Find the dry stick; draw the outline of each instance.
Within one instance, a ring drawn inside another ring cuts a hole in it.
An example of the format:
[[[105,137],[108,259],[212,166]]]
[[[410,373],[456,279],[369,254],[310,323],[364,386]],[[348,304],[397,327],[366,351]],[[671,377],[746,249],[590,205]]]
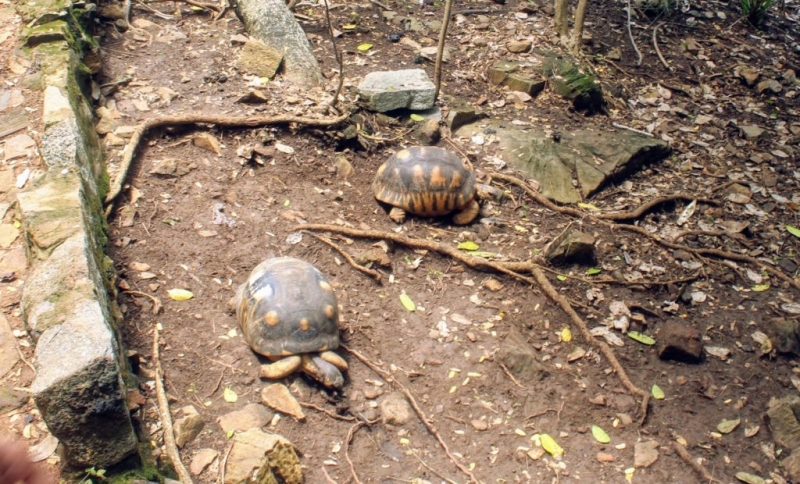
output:
[[[328,0],[323,0],[325,11],[326,20],[331,41],[339,71],[338,74],[338,85],[330,104],[331,109],[335,109],[343,86],[343,59],[341,53],[339,52],[335,38],[334,32],[330,18],[330,9]]]
[[[444,19],[443,17],[438,43],[437,54],[434,69],[434,83],[435,87],[434,102],[438,99],[441,83],[441,75],[444,49],[447,31],[449,26],[453,0],[446,0],[444,8]]]
[[[461,464],[452,454],[444,440],[433,425],[427,418],[413,396],[407,388],[391,376],[391,374],[375,365],[365,357],[358,352],[344,345],[340,345],[341,348],[354,356],[373,371],[390,383],[398,387],[404,395],[415,412],[427,429],[437,440],[447,456],[456,467],[463,473],[470,478],[470,482],[477,483],[479,482],[472,472]]]
[[[417,455],[416,451],[412,451],[411,454],[426,468],[431,472],[441,479],[449,484],[459,484],[454,481],[444,476],[437,471],[431,467],[425,462]]]
[[[353,438],[356,431],[362,426],[366,425],[366,423],[362,421],[359,421],[352,426],[348,432],[345,442],[344,449],[344,454],[347,461],[348,462],[353,480],[357,484],[361,484],[361,482],[358,478],[355,470],[355,466],[349,456],[349,445]]]
[[[631,30],[631,4],[630,0],[628,0],[626,9],[627,13],[627,20],[626,24],[627,32],[633,48],[638,56],[637,66],[640,66],[642,62],[642,55],[637,46],[633,37]]]
[[[473,269],[487,269],[502,273],[529,284],[540,286],[551,299],[564,309],[573,322],[580,330],[588,342],[595,345],[606,358],[617,373],[623,384],[632,394],[643,397],[641,425],[647,416],[647,407],[650,395],[633,384],[611,348],[591,334],[586,323],[574,310],[566,299],[553,287],[540,268],[532,263],[519,263],[512,265],[516,268],[524,269],[531,272],[535,278],[528,277],[508,268],[508,265],[494,262],[466,254],[453,247],[422,239],[414,239],[398,234],[374,230],[364,230],[321,224],[306,224],[293,229],[300,230],[328,231],[354,237],[389,240],[406,246],[420,248],[446,255]]]
[[[134,296],[138,296],[142,297],[149,298],[153,304],[152,313],[158,315],[162,308],[162,304],[158,298],[149,294],[143,292],[132,290],[127,290],[121,292],[124,294],[128,294]]]
[[[708,483],[720,482],[712,476],[704,467],[691,456],[684,446],[677,442],[673,442],[672,446],[681,459],[685,461],[689,465],[702,477],[704,481]]]
[[[152,357],[155,364],[155,386],[159,412],[162,423],[164,441],[167,455],[168,455],[182,484],[192,484],[193,482],[188,471],[184,466],[180,458],[180,455],[175,442],[172,419],[169,408],[169,404],[166,396],[162,379],[163,373],[160,360],[159,351],[159,330],[157,326],[154,329]]]
[[[652,38],[654,47],[658,57],[662,64],[666,67],[668,71],[672,72],[673,68],[669,65],[663,56],[658,45],[657,34],[658,29],[663,25],[663,21],[662,23],[655,26],[653,30]]]
[[[503,371],[506,375],[517,387],[523,388],[525,387],[521,384],[519,382],[513,375],[509,370],[503,363],[499,363],[500,366]]]
[[[355,417],[350,417],[338,415],[331,412],[316,405],[310,403],[300,402],[300,405],[305,408],[313,409],[319,412],[323,413],[329,417],[334,419],[339,420],[351,422],[356,420]]]
[[[596,219],[618,221],[638,219],[639,218],[657,206],[666,203],[680,200],[685,201],[691,201],[696,200],[697,202],[715,206],[720,205],[717,201],[699,198],[691,194],[678,193],[673,195],[658,197],[642,204],[636,208],[631,210],[604,213],[593,215]]]
[[[654,137],[652,133],[634,128],[614,122],[612,126],[620,129],[624,129],[644,136],[650,137]]]
[[[359,271],[372,277],[376,282],[381,283],[381,276],[380,272],[368,268],[359,264],[346,252],[332,241],[324,237],[304,230],[303,232],[319,240],[332,248],[341,254],[351,266]]]
[[[247,116],[237,117],[199,114],[189,115],[166,116],[149,119],[137,127],[128,143],[123,151],[123,155],[119,172],[110,187],[105,199],[105,204],[107,204],[106,215],[110,212],[111,204],[121,192],[125,180],[127,176],[138,146],[146,134],[153,129],[166,126],[176,126],[192,124],[212,124],[222,127],[253,127],[269,125],[295,123],[310,126],[320,126],[325,127],[334,126],[346,120],[349,115],[346,113],[338,117],[317,119],[287,115],[271,116]]]

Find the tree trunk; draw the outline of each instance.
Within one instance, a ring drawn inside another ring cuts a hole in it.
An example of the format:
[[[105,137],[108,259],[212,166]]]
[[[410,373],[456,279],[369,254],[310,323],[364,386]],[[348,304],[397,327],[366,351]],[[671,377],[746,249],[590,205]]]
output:
[[[573,55],[577,55],[580,51],[582,46],[582,37],[586,11],[588,0],[579,0],[576,10],[573,30],[572,47],[572,51]]]
[[[283,53],[283,73],[286,79],[292,83],[304,88],[313,88],[321,86],[323,80],[320,68],[305,34],[286,5],[285,0],[235,0],[233,7],[237,16],[244,25],[247,32],[254,38]]]
[[[555,26],[557,34],[562,41],[568,36],[568,0],[555,0]]]

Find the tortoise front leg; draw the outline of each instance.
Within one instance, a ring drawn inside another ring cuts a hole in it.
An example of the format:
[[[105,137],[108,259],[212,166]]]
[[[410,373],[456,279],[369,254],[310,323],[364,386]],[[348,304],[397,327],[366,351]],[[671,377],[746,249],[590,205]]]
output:
[[[297,355],[282,358],[272,363],[261,365],[259,375],[260,378],[269,379],[278,379],[286,377],[301,368],[302,364],[302,357]]]
[[[307,374],[328,388],[339,389],[344,386],[344,378],[338,368],[324,359],[318,354],[302,355],[302,370]]]
[[[480,206],[478,202],[473,198],[469,203],[458,212],[453,215],[452,220],[454,224],[459,225],[465,225],[470,223],[475,220],[478,215],[480,211]]]
[[[406,211],[398,207],[394,207],[390,210],[389,215],[390,219],[399,224],[404,223],[406,216]]]

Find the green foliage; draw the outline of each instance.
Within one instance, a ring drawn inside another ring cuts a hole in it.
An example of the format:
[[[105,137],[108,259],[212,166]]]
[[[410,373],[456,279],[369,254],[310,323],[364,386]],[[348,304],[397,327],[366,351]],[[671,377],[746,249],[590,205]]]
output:
[[[753,26],[759,26],[765,19],[769,10],[773,4],[773,0],[741,0],[741,5],[743,14]]]
[[[679,0],[635,0],[634,4],[639,8],[647,15],[652,17],[655,16],[668,16],[679,8]]]

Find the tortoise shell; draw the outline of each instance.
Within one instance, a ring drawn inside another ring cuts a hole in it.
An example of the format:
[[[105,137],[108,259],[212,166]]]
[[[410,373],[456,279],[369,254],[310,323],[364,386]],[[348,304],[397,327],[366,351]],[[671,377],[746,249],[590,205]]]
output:
[[[268,357],[276,357],[319,352],[336,349],[339,345],[338,310],[337,300],[330,283],[320,271],[308,262],[289,257],[280,257],[266,260],[255,267],[245,283],[240,286],[232,302],[239,323],[246,341],[254,351]]]
[[[476,190],[476,178],[470,167],[455,154],[439,147],[411,147],[397,152],[380,166],[373,182],[373,192],[377,200],[419,216],[437,216],[446,215],[463,208],[475,198]]]

